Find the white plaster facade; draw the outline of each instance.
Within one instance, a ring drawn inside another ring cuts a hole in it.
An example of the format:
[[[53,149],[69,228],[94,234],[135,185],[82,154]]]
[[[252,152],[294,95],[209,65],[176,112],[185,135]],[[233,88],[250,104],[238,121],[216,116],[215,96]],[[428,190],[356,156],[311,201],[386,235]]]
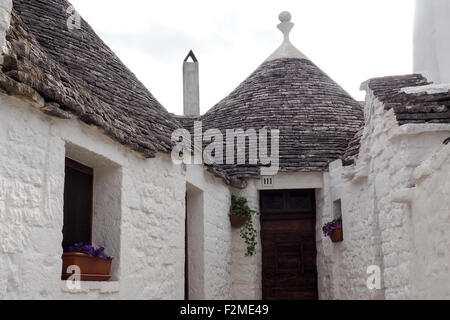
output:
[[[102,135],[97,130],[74,121],[55,120],[33,110],[30,104],[22,100],[1,95],[1,136],[3,155],[1,162],[0,214],[1,218],[1,246],[0,297],[5,298],[70,298],[99,297],[157,299],[175,299],[183,297],[184,278],[183,274],[184,258],[184,214],[185,178],[181,168],[172,164],[168,156],[160,156],[151,160],[145,160]],[[64,160],[67,155],[94,168],[94,190],[103,189],[96,198],[93,227],[94,243],[106,246],[116,258],[113,270],[113,284],[98,284],[99,290],[73,294],[61,289],[61,249],[63,217]],[[158,280],[148,282],[143,279]]]
[[[190,251],[190,256],[194,259],[189,263],[190,277],[194,282],[190,288],[195,291],[189,295],[193,299],[232,299],[231,285],[232,281],[231,264],[231,249],[232,237],[228,214],[230,208],[231,196],[229,188],[222,183],[220,179],[206,172],[201,166],[193,165],[188,165],[186,174],[189,187],[188,194],[188,203],[194,202],[193,208],[188,207],[189,231],[189,244],[194,252]]]
[[[450,235],[448,231],[450,224],[450,199],[449,195],[450,187],[450,144],[422,163],[414,172],[415,187],[411,190],[409,195],[413,228],[414,254],[416,258],[413,263],[412,268],[411,299],[450,299],[450,274],[449,270],[450,254],[448,247],[450,243]]]
[[[3,152],[0,164],[0,264],[0,298],[5,299],[184,299],[185,217],[185,194],[195,188],[201,195],[190,217],[195,227],[191,235],[199,234],[201,238],[193,239],[192,249],[200,240],[203,250],[192,253],[192,288],[191,297],[199,299],[231,299],[231,232],[228,215],[231,194],[227,186],[201,167],[188,167],[186,171],[180,166],[173,164],[169,155],[159,155],[154,159],[146,159],[109,139],[98,130],[76,121],[58,120],[35,110],[37,106],[21,99],[0,94],[0,139]],[[112,273],[114,277],[108,282],[82,282],[81,290],[70,290],[60,278],[61,270],[64,174],[64,160],[66,156],[94,168],[94,203],[93,244],[105,246],[109,254],[115,256]]]
[[[317,192],[318,210],[318,229],[325,222],[333,219],[333,201],[341,200],[344,236],[343,243],[332,244],[330,240],[319,236],[317,245],[318,253],[319,291],[321,299],[381,299],[448,298],[448,258],[448,232],[444,231],[450,220],[450,209],[447,201],[450,190],[448,183],[450,175],[447,164],[448,147],[442,142],[450,136],[450,124],[417,124],[398,126],[393,111],[385,111],[384,107],[367,88],[366,110],[367,120],[361,144],[360,153],[355,165],[343,168],[340,160],[331,164],[329,173],[324,174],[324,189]],[[369,275],[366,270],[373,264],[381,269],[381,289],[369,290],[366,284]]]
[[[0,299],[184,299],[185,230],[187,218],[189,266],[189,295],[191,299],[261,299],[262,254],[259,240],[255,256],[245,258],[245,248],[238,231],[231,229],[228,214],[232,194],[246,196],[252,209],[259,211],[259,191],[266,189],[259,180],[250,180],[244,190],[232,189],[200,166],[180,166],[173,164],[169,155],[157,154],[155,159],[146,159],[107,137],[99,130],[75,120],[63,120],[41,114],[39,104],[0,93],[0,147],[4,152],[0,153]],[[321,299],[394,299],[431,298],[450,299],[450,233],[450,145],[442,144],[450,135],[450,124],[419,124],[398,126],[393,111],[387,111],[368,88],[365,107],[366,124],[356,165],[343,167],[341,161],[332,162],[327,173],[280,173],[273,177],[273,189],[315,189],[317,213],[317,259],[319,295]],[[113,278],[108,282],[83,282],[80,290],[70,290],[65,282],[60,280],[61,268],[63,213],[64,161],[66,156],[94,168],[94,204],[93,245],[102,245],[115,257],[112,270]],[[336,217],[336,200],[340,205],[343,220],[344,242],[335,244],[322,235],[321,226]],[[377,265],[381,271],[381,289],[371,290],[367,287],[367,267]],[[0,40],[4,41],[4,31],[8,29],[11,1],[0,1]],[[255,217],[255,225],[259,232],[259,220]]]
[[[245,190],[231,189],[201,167],[192,165],[185,168],[173,164],[168,154],[146,160],[109,139],[98,130],[73,120],[61,120],[49,117],[36,110],[36,104],[1,94],[0,138],[2,150],[6,150],[0,162],[0,251],[0,298],[61,299],[182,299],[184,295],[185,196],[187,191],[190,247],[190,297],[196,299],[261,299],[261,247],[253,257],[245,257],[245,248],[238,231],[231,229],[228,218],[231,193],[247,197],[252,208],[259,211],[259,190],[266,189],[259,180],[251,180]],[[442,143],[450,134],[449,125],[397,125],[392,111],[385,111],[382,104],[368,90],[366,111],[374,110],[368,119],[359,157],[355,165],[343,168],[340,161],[333,162],[328,173],[281,173],[274,177],[272,189],[316,189],[319,292],[322,299],[369,299],[450,298],[448,281],[449,255],[448,246],[449,206],[450,147]],[[66,155],[94,168],[94,191],[99,194],[94,203],[94,244],[106,246],[115,257],[112,282],[82,282],[82,290],[69,290],[64,281],[60,281],[64,174],[64,159]],[[333,217],[333,202],[341,199],[344,239],[343,243],[333,244],[321,235],[321,225]],[[367,268],[371,265],[379,265],[382,271],[382,290],[371,290],[366,287]],[[254,224],[260,229],[257,217]]]

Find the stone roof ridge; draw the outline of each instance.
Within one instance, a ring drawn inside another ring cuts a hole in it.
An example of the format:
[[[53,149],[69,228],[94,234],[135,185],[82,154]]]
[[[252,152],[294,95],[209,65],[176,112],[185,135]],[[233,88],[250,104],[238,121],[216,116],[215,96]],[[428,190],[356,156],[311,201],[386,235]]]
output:
[[[285,11],[280,13],[279,18],[281,22],[277,27],[283,34],[284,38],[283,42],[279,48],[268,58],[267,58],[265,62],[275,60],[277,59],[290,58],[304,59],[309,60],[309,58],[296,48],[290,41],[289,35],[294,25],[291,21],[292,16],[289,12]]]
[[[449,93],[450,91],[450,83],[446,83],[440,84],[431,83],[431,84],[419,86],[414,86],[401,88],[400,91],[401,93],[412,94],[425,94],[430,95],[444,93]]]

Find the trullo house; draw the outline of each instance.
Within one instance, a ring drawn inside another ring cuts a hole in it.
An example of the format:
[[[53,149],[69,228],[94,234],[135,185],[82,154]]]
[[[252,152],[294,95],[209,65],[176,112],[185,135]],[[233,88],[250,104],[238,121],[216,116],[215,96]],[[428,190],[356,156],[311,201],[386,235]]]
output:
[[[264,62],[229,95],[201,116],[199,111],[198,60],[191,51],[183,64],[185,115],[171,115],[102,41],[84,20],[68,22],[71,4],[64,0],[0,0],[0,48],[2,52],[0,82],[0,299],[398,299],[435,298],[450,299],[450,84],[450,2],[441,0],[418,0],[414,42],[415,74],[370,79],[362,84],[367,100],[358,103],[288,39],[294,20],[288,12],[281,13],[279,26],[285,40]],[[63,247],[81,242],[104,248],[113,258],[108,282],[86,276],[78,288],[63,280]],[[259,212],[251,220],[256,231],[256,245],[250,255],[238,229],[229,224],[232,200],[245,198],[250,209]],[[334,242],[322,233],[323,225],[340,218],[342,237]],[[231,131],[237,134],[244,131],[244,144],[229,147]],[[174,161],[210,154],[208,161]],[[193,149],[175,149],[191,140]]]

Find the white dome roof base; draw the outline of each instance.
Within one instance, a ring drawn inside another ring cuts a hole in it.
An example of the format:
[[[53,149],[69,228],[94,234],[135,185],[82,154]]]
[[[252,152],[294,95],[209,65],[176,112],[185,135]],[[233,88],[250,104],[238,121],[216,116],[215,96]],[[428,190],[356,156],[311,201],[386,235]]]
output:
[[[282,44],[265,62],[273,60],[287,58],[292,58],[303,59],[310,60],[301,52],[290,42],[289,35],[290,32],[295,25],[291,22],[290,23],[291,18],[291,14],[286,11],[279,14],[279,18],[281,22],[277,27],[284,35],[284,39]]]

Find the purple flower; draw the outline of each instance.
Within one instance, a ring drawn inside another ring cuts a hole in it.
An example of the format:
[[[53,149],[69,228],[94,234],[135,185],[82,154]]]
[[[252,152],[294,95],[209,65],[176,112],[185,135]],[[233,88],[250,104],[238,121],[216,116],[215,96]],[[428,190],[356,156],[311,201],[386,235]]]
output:
[[[66,253],[73,253],[75,252],[87,254],[97,258],[110,259],[110,257],[104,253],[105,248],[103,247],[96,249],[91,245],[84,245],[84,244],[80,242],[81,243],[77,243],[72,246],[70,246],[63,248],[63,252]]]
[[[322,229],[324,236],[330,236],[333,232],[335,230],[342,227],[342,218],[338,218],[324,225]]]
[[[75,243],[74,245],[74,249],[77,250],[81,249],[83,246],[84,245],[83,242],[78,242],[80,243]]]
[[[91,245],[85,245],[83,248],[83,253],[90,254],[88,255],[93,255],[93,254],[95,250]]]

